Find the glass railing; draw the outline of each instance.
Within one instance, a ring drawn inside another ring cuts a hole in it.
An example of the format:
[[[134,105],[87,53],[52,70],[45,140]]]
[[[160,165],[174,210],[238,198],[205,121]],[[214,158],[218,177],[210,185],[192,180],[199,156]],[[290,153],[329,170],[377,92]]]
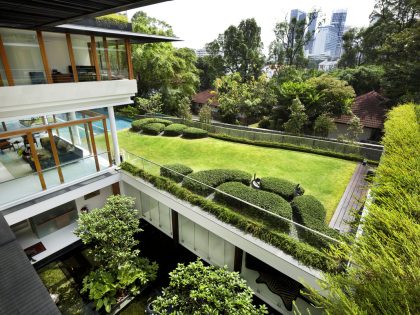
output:
[[[4,172],[8,172],[8,178],[3,176],[3,180],[0,184],[0,190],[1,194],[0,203],[0,207],[4,209],[7,208],[7,204],[11,204],[19,200],[28,201],[26,197],[45,191],[42,187],[42,179],[47,190],[75,181],[80,180],[110,167],[108,156],[108,152],[102,152],[97,154],[97,160],[93,154],[79,158],[76,158],[60,164],[59,166],[55,166],[43,168],[41,174],[35,171],[29,163],[23,161],[16,160],[14,164],[6,164]]]
[[[222,184],[217,187],[213,187],[188,176],[167,168],[159,164],[129,152],[123,151],[123,160],[150,174],[157,176],[161,175],[163,170],[172,175],[180,185],[195,193],[226,207],[230,209],[235,219],[244,219],[249,223],[253,224],[256,229],[268,231],[274,237],[286,234],[292,238],[306,243],[316,248],[321,249],[327,248],[332,244],[336,244],[341,242],[339,233],[332,229],[328,228],[327,224],[317,224],[316,227],[312,224],[303,224],[302,217],[299,217],[299,211],[292,210],[292,202],[272,193],[268,193],[260,189],[257,181],[251,181],[251,179],[236,178],[226,184]],[[311,225],[311,228],[305,225]]]

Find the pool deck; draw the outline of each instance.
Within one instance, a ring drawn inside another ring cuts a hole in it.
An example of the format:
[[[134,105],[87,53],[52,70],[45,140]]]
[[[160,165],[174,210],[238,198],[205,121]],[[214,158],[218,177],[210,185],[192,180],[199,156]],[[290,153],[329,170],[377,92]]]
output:
[[[360,210],[364,203],[368,188],[368,184],[365,180],[365,176],[369,167],[360,163],[357,167],[339,203],[328,226],[337,230],[342,233],[346,232],[350,232],[351,228],[351,222],[354,221],[354,213]]]

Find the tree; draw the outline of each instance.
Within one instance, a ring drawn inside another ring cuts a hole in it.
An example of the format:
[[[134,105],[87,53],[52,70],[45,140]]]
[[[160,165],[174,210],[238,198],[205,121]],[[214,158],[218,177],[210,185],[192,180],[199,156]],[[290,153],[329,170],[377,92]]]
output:
[[[308,117],[305,112],[305,108],[302,104],[298,98],[294,99],[290,108],[290,112],[291,112],[289,120],[284,124],[284,127],[285,131],[295,134],[300,134],[305,124],[308,120]]]
[[[327,113],[323,113],[316,118],[314,124],[314,130],[315,134],[320,136],[327,137],[330,131],[335,130],[336,128],[336,124],[335,126],[334,119]]]
[[[314,36],[313,32],[308,31],[309,26],[317,17],[319,13],[318,11],[311,11],[305,19],[298,19],[294,16],[289,22],[286,17],[284,21],[277,23],[274,30],[275,36],[275,40],[270,45],[270,49],[269,58],[270,64],[277,65],[281,65],[285,64],[290,66],[293,65],[300,67],[305,66],[307,62],[304,57],[304,46],[311,41]]]
[[[130,293],[134,295],[139,294],[141,287],[156,277],[156,272],[158,267],[156,263],[151,263],[145,258],[139,257],[140,251],[134,248],[140,243],[133,235],[142,231],[139,227],[138,211],[134,209],[134,199],[129,197],[117,195],[108,198],[103,208],[93,210],[80,215],[75,233],[84,243],[90,245],[92,249],[88,252],[93,256],[95,265],[99,267],[84,278],[82,293],[88,293],[90,299],[94,300],[97,309],[104,307],[107,312],[111,311],[111,306],[117,302],[117,297]]]
[[[354,141],[358,141],[359,137],[363,132],[363,125],[362,125],[360,120],[358,116],[353,115],[349,123],[349,125],[347,129],[347,133],[346,136],[349,140]]]
[[[232,25],[222,34],[220,34],[216,40],[206,45],[206,48],[211,52],[211,56],[220,62],[220,58],[215,58],[218,56],[223,58],[225,71],[232,73],[239,73],[242,79],[245,81],[255,78],[261,75],[264,62],[264,57],[262,52],[263,44],[261,40],[261,29],[257,24],[255,19],[247,19],[241,21],[238,27]]]
[[[161,93],[155,93],[147,99],[148,98],[141,98],[139,97],[135,98],[135,102],[140,114],[153,113],[151,114],[161,113],[162,111],[163,106],[162,97]]]
[[[184,120],[192,120],[191,107],[191,103],[189,98],[185,97],[179,101],[177,116],[183,119]]]
[[[196,315],[203,314],[267,314],[267,308],[263,305],[257,307],[252,304],[252,298],[253,292],[246,284],[245,280],[241,279],[238,273],[229,271],[225,268],[218,268],[214,266],[206,266],[200,261],[195,261],[186,266],[183,264],[178,264],[177,268],[170,273],[170,281],[169,286],[163,289],[163,294],[153,301],[153,310],[159,314],[168,314],[168,308],[171,313]]]
[[[204,104],[201,108],[199,112],[199,121],[203,123],[209,124],[211,123],[212,115],[212,111],[211,107],[207,104]]]
[[[351,28],[346,32],[345,32],[342,38],[343,40],[343,53],[338,63],[338,67],[343,68],[354,67],[359,66],[362,62],[362,50],[361,46],[362,40],[362,35],[363,29]]]
[[[357,95],[361,95],[374,90],[376,91],[380,91],[382,82],[384,75],[384,70],[382,66],[372,65],[368,65],[364,66],[359,66],[355,68],[338,69],[329,73],[341,80],[346,81],[353,87]]]

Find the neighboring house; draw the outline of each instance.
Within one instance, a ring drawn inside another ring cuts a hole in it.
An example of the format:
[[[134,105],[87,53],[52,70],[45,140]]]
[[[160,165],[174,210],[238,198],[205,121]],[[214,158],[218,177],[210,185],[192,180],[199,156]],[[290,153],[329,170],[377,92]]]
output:
[[[331,61],[325,60],[318,65],[318,70],[327,72],[332,70],[336,68],[337,68],[338,62],[339,61]]]
[[[198,114],[203,105],[208,104],[212,107],[213,118],[214,117],[218,115],[218,108],[219,104],[217,100],[217,94],[216,92],[209,89],[208,90],[202,91],[196,94],[192,97],[192,110],[194,114]]]
[[[365,94],[358,96],[351,107],[352,112],[359,118],[363,127],[363,132],[359,137],[360,142],[368,140],[375,141],[379,141],[382,135],[382,132],[385,119],[386,109],[385,105],[389,100],[375,91],[372,91]],[[328,136],[332,138],[337,138],[337,136],[346,134],[348,126],[352,117],[351,115],[343,115],[335,118],[335,122],[337,130],[330,132]]]

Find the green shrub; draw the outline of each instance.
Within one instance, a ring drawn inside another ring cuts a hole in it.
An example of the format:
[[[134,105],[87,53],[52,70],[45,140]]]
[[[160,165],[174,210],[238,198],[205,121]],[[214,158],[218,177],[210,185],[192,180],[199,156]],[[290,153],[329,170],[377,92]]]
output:
[[[205,130],[198,128],[193,127],[189,127],[183,130],[183,137],[186,138],[194,139],[199,138],[203,138],[208,136],[208,132]]]
[[[292,218],[292,209],[289,203],[278,195],[268,192],[254,189],[237,182],[228,182],[217,187],[219,190],[260,207],[273,213],[291,220]],[[266,213],[258,209],[233,198],[225,195],[217,191],[215,195],[215,200],[233,207],[241,212],[245,212],[249,215],[258,219],[263,219],[268,225],[273,226],[284,232],[288,233],[290,228],[290,223],[286,221]]]
[[[152,123],[160,123],[165,125],[166,126],[167,126],[173,123],[169,120],[157,118],[144,118],[142,119],[136,120],[131,123],[133,132],[134,131],[139,131],[143,129],[141,128],[145,125]]]
[[[226,182],[234,181],[242,183],[249,186],[252,175],[246,172],[237,170],[225,169],[214,169],[212,170],[207,170],[196,172],[190,175],[189,178],[185,178],[183,182],[183,186],[193,192],[206,196],[212,193],[214,191],[208,187],[201,184],[203,183],[214,188]],[[195,180],[199,181],[201,183],[197,183]]]
[[[182,134],[183,130],[184,130],[189,127],[185,126],[187,125],[174,123],[165,127],[164,131],[164,135],[167,136],[178,136]]]
[[[268,117],[264,116],[262,120],[258,122],[258,128],[269,129],[271,124],[271,123]]]
[[[337,239],[339,238],[339,233],[335,230],[330,228],[325,224],[326,212],[324,207],[321,202],[314,197],[309,195],[299,196],[295,197],[292,203],[294,221],[295,221],[305,226]],[[331,242],[326,238],[297,226],[297,230],[299,238],[312,245],[319,248],[327,247]]]
[[[291,201],[294,197],[295,192],[297,185],[289,181],[283,179],[271,177],[261,178],[261,188],[262,190],[271,192],[281,196],[282,197],[289,201]],[[304,193],[304,189],[303,188],[299,186],[302,195]]]
[[[273,229],[265,226],[265,224],[248,219],[244,216],[228,208],[218,204],[213,201],[197,195],[182,187],[170,180],[165,178],[152,175],[138,168],[127,162],[123,162],[120,169],[122,169],[149,182],[158,189],[166,191],[178,198],[200,208],[204,211],[213,215],[218,219],[258,238],[267,243],[280,249],[287,254],[292,256],[304,265],[324,271],[335,271],[339,266],[337,261],[329,258],[325,253],[303,242],[301,242],[284,233],[274,231]]]
[[[164,130],[165,126],[164,124],[160,123],[148,123],[150,124],[143,125],[141,128],[142,131],[146,134],[154,135],[158,135]]]
[[[185,165],[181,164],[167,164],[160,168],[160,174],[161,176],[166,177],[175,181],[176,182],[181,182],[184,178],[182,175],[188,175],[194,171],[189,167]],[[176,172],[183,174],[181,175],[174,172]]]

